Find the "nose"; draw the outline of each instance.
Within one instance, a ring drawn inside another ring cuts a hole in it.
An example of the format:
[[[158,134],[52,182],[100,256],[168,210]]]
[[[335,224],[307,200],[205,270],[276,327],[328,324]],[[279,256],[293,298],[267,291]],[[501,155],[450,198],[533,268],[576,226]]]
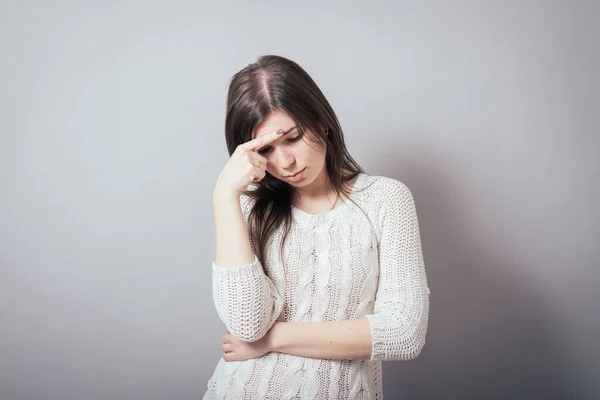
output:
[[[285,170],[289,169],[295,163],[295,159],[292,153],[287,149],[280,147],[275,151],[275,162],[278,167]]]

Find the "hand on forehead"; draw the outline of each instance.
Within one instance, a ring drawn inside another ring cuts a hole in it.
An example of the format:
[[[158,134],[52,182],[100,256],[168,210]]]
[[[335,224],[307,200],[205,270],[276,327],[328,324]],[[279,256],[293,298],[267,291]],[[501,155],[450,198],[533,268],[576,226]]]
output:
[[[292,118],[286,113],[282,111],[277,110],[272,112],[266,117],[262,120],[260,124],[255,127],[253,134],[253,139],[254,139],[278,130],[281,129],[285,132],[289,131],[291,127],[292,128],[296,125],[294,119]]]
[[[253,135],[253,139],[256,139],[270,134],[279,130],[282,130],[284,135],[292,131],[297,127],[293,124],[289,126],[265,126],[263,129],[261,126],[261,129],[257,129]]]
[[[285,132],[281,129],[276,129],[278,130],[268,132],[247,142],[243,144],[243,147],[253,151],[258,151],[263,147],[277,140],[283,136],[285,136]]]

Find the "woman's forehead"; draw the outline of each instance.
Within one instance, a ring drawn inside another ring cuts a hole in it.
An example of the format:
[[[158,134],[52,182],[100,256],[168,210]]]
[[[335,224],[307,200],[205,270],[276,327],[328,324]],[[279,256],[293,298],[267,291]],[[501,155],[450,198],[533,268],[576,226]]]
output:
[[[276,130],[281,129],[285,132],[289,131],[297,126],[295,122],[289,115],[280,111],[274,111],[257,126],[254,130],[253,134],[253,138],[257,138],[269,133],[276,131]]]

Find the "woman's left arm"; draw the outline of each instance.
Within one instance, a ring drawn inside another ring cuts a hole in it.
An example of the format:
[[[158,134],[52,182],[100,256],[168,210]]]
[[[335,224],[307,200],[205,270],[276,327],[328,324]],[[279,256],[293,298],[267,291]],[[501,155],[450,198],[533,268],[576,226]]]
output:
[[[379,279],[374,308],[374,312],[361,319],[329,322],[277,322],[268,334],[269,345],[272,351],[302,356],[333,359],[409,360],[418,356],[425,344],[429,310],[429,291],[422,252],[418,220],[414,200],[411,192],[403,183],[392,179],[387,179],[381,196],[384,200],[379,220],[381,228],[381,235],[379,247]]]
[[[372,344],[369,323],[365,317],[361,319],[326,322],[276,322],[265,336],[256,342],[242,342],[228,332],[223,338],[222,350],[224,361],[240,361],[260,357],[270,352],[284,353],[306,357],[341,360],[348,359],[370,359]]]
[[[385,187],[381,189],[381,196],[385,199],[382,205],[379,224],[382,228],[379,246],[379,280],[373,314],[365,316],[369,320],[372,339],[372,349],[371,360],[408,360],[418,357],[425,344],[429,313],[429,291],[422,252],[419,225],[414,201],[411,191],[401,182],[387,178]]]
[[[291,354],[299,356],[337,360],[350,359],[371,359],[372,342],[369,323],[365,317],[357,320],[346,320],[327,322],[276,322],[267,335],[268,344],[270,351]]]

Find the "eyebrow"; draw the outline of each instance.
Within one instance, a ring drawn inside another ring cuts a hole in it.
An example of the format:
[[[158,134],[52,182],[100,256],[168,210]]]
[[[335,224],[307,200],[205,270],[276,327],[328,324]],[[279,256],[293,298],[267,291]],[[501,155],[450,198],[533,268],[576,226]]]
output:
[[[286,134],[297,128],[297,126],[292,126],[292,127],[282,133],[282,134]]]
[[[297,126],[292,126],[281,134],[282,136],[292,131],[297,128],[299,127]],[[268,148],[271,145],[268,145],[258,150],[259,152],[264,150]]]
[[[281,134],[282,136],[298,128],[297,126],[293,126],[289,128]]]

